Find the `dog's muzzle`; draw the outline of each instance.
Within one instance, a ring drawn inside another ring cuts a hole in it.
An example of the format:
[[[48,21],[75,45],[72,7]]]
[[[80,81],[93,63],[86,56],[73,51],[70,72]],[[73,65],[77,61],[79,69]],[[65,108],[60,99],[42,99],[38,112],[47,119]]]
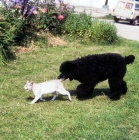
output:
[[[61,79],[63,81],[67,79],[67,78],[64,74],[60,74],[57,78],[57,79]]]

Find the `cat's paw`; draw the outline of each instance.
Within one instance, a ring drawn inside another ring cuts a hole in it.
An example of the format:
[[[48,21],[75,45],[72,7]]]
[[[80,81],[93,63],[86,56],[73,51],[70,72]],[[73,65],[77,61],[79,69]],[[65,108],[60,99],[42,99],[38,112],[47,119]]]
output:
[[[31,102],[29,103],[27,104],[35,104]]]
[[[45,102],[46,100],[45,99],[41,99],[41,101]]]

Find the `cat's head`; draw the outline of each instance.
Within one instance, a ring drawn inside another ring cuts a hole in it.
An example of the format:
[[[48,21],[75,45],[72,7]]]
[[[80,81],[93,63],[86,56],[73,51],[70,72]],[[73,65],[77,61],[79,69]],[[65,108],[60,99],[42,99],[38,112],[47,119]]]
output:
[[[24,85],[24,89],[27,91],[32,90],[33,84],[34,83],[30,81],[26,81],[28,82]]]

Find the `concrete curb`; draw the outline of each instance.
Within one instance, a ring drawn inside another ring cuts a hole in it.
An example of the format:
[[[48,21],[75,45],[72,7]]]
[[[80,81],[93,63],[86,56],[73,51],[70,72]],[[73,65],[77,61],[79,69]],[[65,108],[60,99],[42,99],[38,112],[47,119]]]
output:
[[[91,14],[93,18],[94,17],[98,17],[103,16],[110,14],[111,14],[111,10],[102,8],[90,7],[76,6],[75,7],[75,12],[81,12],[85,11],[87,14]]]

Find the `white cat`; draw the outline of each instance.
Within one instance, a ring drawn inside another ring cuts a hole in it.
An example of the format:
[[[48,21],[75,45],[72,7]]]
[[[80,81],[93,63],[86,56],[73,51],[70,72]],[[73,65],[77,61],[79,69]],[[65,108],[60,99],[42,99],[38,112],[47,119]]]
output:
[[[62,83],[63,80],[61,79],[57,79],[59,80],[54,80],[48,81],[41,83],[35,83],[28,81],[27,82],[24,87],[25,90],[28,91],[32,90],[35,96],[35,97],[30,104],[33,104],[39,99],[43,101],[44,101],[46,100],[42,98],[42,95],[45,94],[53,93],[53,98],[51,99],[52,101],[55,100],[56,96],[57,98],[56,91],[63,95],[67,95],[70,101],[72,101],[70,94],[68,91],[66,91]]]

